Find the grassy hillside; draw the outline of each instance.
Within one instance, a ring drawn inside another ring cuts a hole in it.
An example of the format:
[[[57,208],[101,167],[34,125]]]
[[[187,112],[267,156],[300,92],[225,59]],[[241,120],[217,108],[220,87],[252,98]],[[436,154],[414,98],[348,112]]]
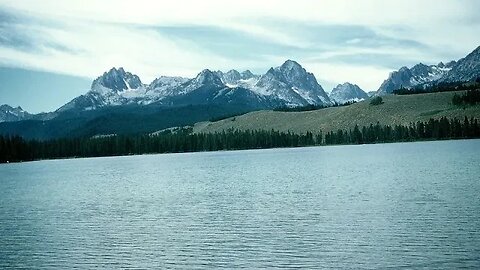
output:
[[[378,123],[388,125],[405,124],[418,121],[426,121],[430,118],[440,118],[444,116],[451,118],[458,118],[462,119],[466,116],[480,118],[480,105],[463,107],[452,105],[452,99],[453,95],[460,92],[444,92],[440,93],[434,93],[398,96],[394,95],[383,97],[384,104],[373,106],[367,101],[361,102],[348,106],[327,108],[313,111],[297,112],[259,111],[250,113],[240,116],[228,118],[217,122],[205,122],[197,123],[194,127],[194,132],[201,132],[210,133],[229,129],[250,130],[262,129],[267,130],[289,131],[297,133],[303,133],[310,131],[315,133],[319,131],[326,132],[352,128],[357,124],[361,126]]]

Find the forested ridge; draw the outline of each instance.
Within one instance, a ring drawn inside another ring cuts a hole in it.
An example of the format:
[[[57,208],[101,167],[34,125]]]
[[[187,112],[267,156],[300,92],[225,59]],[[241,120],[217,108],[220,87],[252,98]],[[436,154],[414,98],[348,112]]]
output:
[[[324,145],[347,144],[382,143],[424,140],[480,138],[480,126],[477,118],[451,119],[444,118],[432,119],[426,122],[418,122],[407,125],[382,125],[378,123],[360,127],[356,125],[353,129],[332,131],[325,134],[321,132],[314,134],[310,132],[303,134],[296,134],[289,132],[254,130],[241,131],[237,130],[231,130],[214,133],[193,133],[191,129],[168,130],[157,134],[137,135],[114,135],[85,138],[68,138],[44,141],[26,140],[18,136],[0,136],[0,163],[60,158],[111,156],[137,154],[230,150]]]
[[[396,95],[411,95],[428,93],[447,92],[455,91],[478,90],[480,87],[480,76],[477,80],[470,82],[446,82],[434,84],[425,88],[425,85],[420,85],[416,87],[410,88],[401,87],[400,89],[395,90],[394,89],[392,93]]]

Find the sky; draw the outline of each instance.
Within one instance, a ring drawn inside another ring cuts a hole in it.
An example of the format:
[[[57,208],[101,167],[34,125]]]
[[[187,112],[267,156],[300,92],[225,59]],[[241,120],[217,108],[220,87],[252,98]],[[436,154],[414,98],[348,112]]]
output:
[[[211,0],[157,1],[101,0],[41,0],[0,0],[0,104],[19,105],[31,112],[52,111],[78,95],[87,92],[92,80],[113,67],[121,67],[141,77],[143,83],[150,83],[153,79],[162,75],[192,77],[205,68],[213,70],[248,69],[257,74],[265,73],[270,67],[278,66],[288,59],[296,60],[308,71],[313,73],[325,90],[329,91],[336,85],[347,81],[358,84],[365,91],[376,91],[391,71],[418,63],[432,64],[460,59],[480,45],[480,0],[408,0],[396,1],[374,0],[294,0],[231,1]]]

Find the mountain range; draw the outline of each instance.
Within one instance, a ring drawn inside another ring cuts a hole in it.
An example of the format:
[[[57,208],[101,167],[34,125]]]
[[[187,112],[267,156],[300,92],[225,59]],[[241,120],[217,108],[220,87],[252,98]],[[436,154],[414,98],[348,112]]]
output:
[[[452,61],[445,64],[442,62],[436,65],[426,65],[422,63],[417,64],[410,68],[404,66],[397,71],[393,71],[385,81],[381,85],[376,94],[379,95],[391,94],[395,90],[402,88],[410,89],[413,88],[424,88],[438,83],[461,82],[465,82],[477,80],[480,78],[480,46],[465,57],[457,61]]]
[[[0,134],[18,134],[28,138],[46,139],[67,136],[89,136],[100,134],[139,132],[149,132],[175,126],[190,125],[196,122],[225,117],[254,110],[271,109],[281,107],[296,107],[309,105],[327,106],[366,99],[374,93],[366,93],[358,86],[352,83],[339,84],[328,95],[318,82],[314,75],[306,70],[298,63],[292,60],[287,60],[280,66],[270,68],[265,74],[259,75],[247,70],[243,71],[231,70],[227,72],[203,70],[194,78],[162,76],[145,85],[138,76],[121,68],[112,68],[94,80],[89,90],[84,94],[75,98],[53,112],[37,114],[30,114],[20,107],[14,108],[8,105],[0,105]],[[444,64],[431,65],[417,64],[411,68],[403,67],[391,73],[373,95],[383,95],[392,93],[396,89],[421,87],[437,83],[478,80],[480,76],[480,46],[464,58]]]
[[[143,83],[138,76],[121,68],[112,68],[94,80],[89,91],[65,104],[53,112],[35,115],[24,113],[24,115],[17,113],[18,117],[3,117],[0,126],[0,134],[18,134],[27,138],[45,139],[76,136],[92,136],[97,134],[145,133],[176,126],[192,125],[196,122],[227,117],[231,115],[257,110],[310,105],[327,106],[334,104],[312,74],[308,72],[299,64],[292,60],[288,60],[280,66],[269,69],[264,75],[256,75],[247,70],[242,72],[231,70],[227,72],[203,70],[194,78],[172,77],[162,76],[147,84]]]
[[[122,68],[113,68],[93,81],[91,88],[87,93],[76,98],[59,108],[56,112],[94,110],[102,107],[128,105],[146,105],[153,104],[165,106],[172,106],[210,104],[242,104],[253,109],[273,108],[280,106],[327,105],[333,104],[312,73],[307,72],[301,65],[294,61],[288,60],[277,68],[271,68],[263,75],[256,75],[247,70],[242,72],[231,70],[227,72],[203,70],[195,78],[171,77],[163,76],[156,79],[151,84],[144,84],[138,76],[126,71]]]

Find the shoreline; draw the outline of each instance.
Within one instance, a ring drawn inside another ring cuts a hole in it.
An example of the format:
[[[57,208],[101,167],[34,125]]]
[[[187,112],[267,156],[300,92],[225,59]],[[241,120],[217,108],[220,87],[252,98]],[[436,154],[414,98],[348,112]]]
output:
[[[356,144],[352,143],[342,144],[327,144],[311,145],[288,147],[276,147],[254,148],[230,149],[226,149],[206,151],[200,151],[166,152],[151,153],[133,154],[134,153],[123,155],[106,155],[96,156],[74,157],[66,157],[52,158],[29,160],[22,161],[4,162],[0,163],[0,166],[7,164],[13,164],[26,163],[46,161],[67,160],[86,159],[99,158],[122,157],[137,156],[158,155],[181,154],[207,153],[222,152],[252,151],[259,150],[289,149],[323,147],[353,146],[373,145],[388,144],[415,143],[430,142],[455,141],[480,140],[480,138],[450,138],[446,139],[434,139],[403,141],[380,142]]]

